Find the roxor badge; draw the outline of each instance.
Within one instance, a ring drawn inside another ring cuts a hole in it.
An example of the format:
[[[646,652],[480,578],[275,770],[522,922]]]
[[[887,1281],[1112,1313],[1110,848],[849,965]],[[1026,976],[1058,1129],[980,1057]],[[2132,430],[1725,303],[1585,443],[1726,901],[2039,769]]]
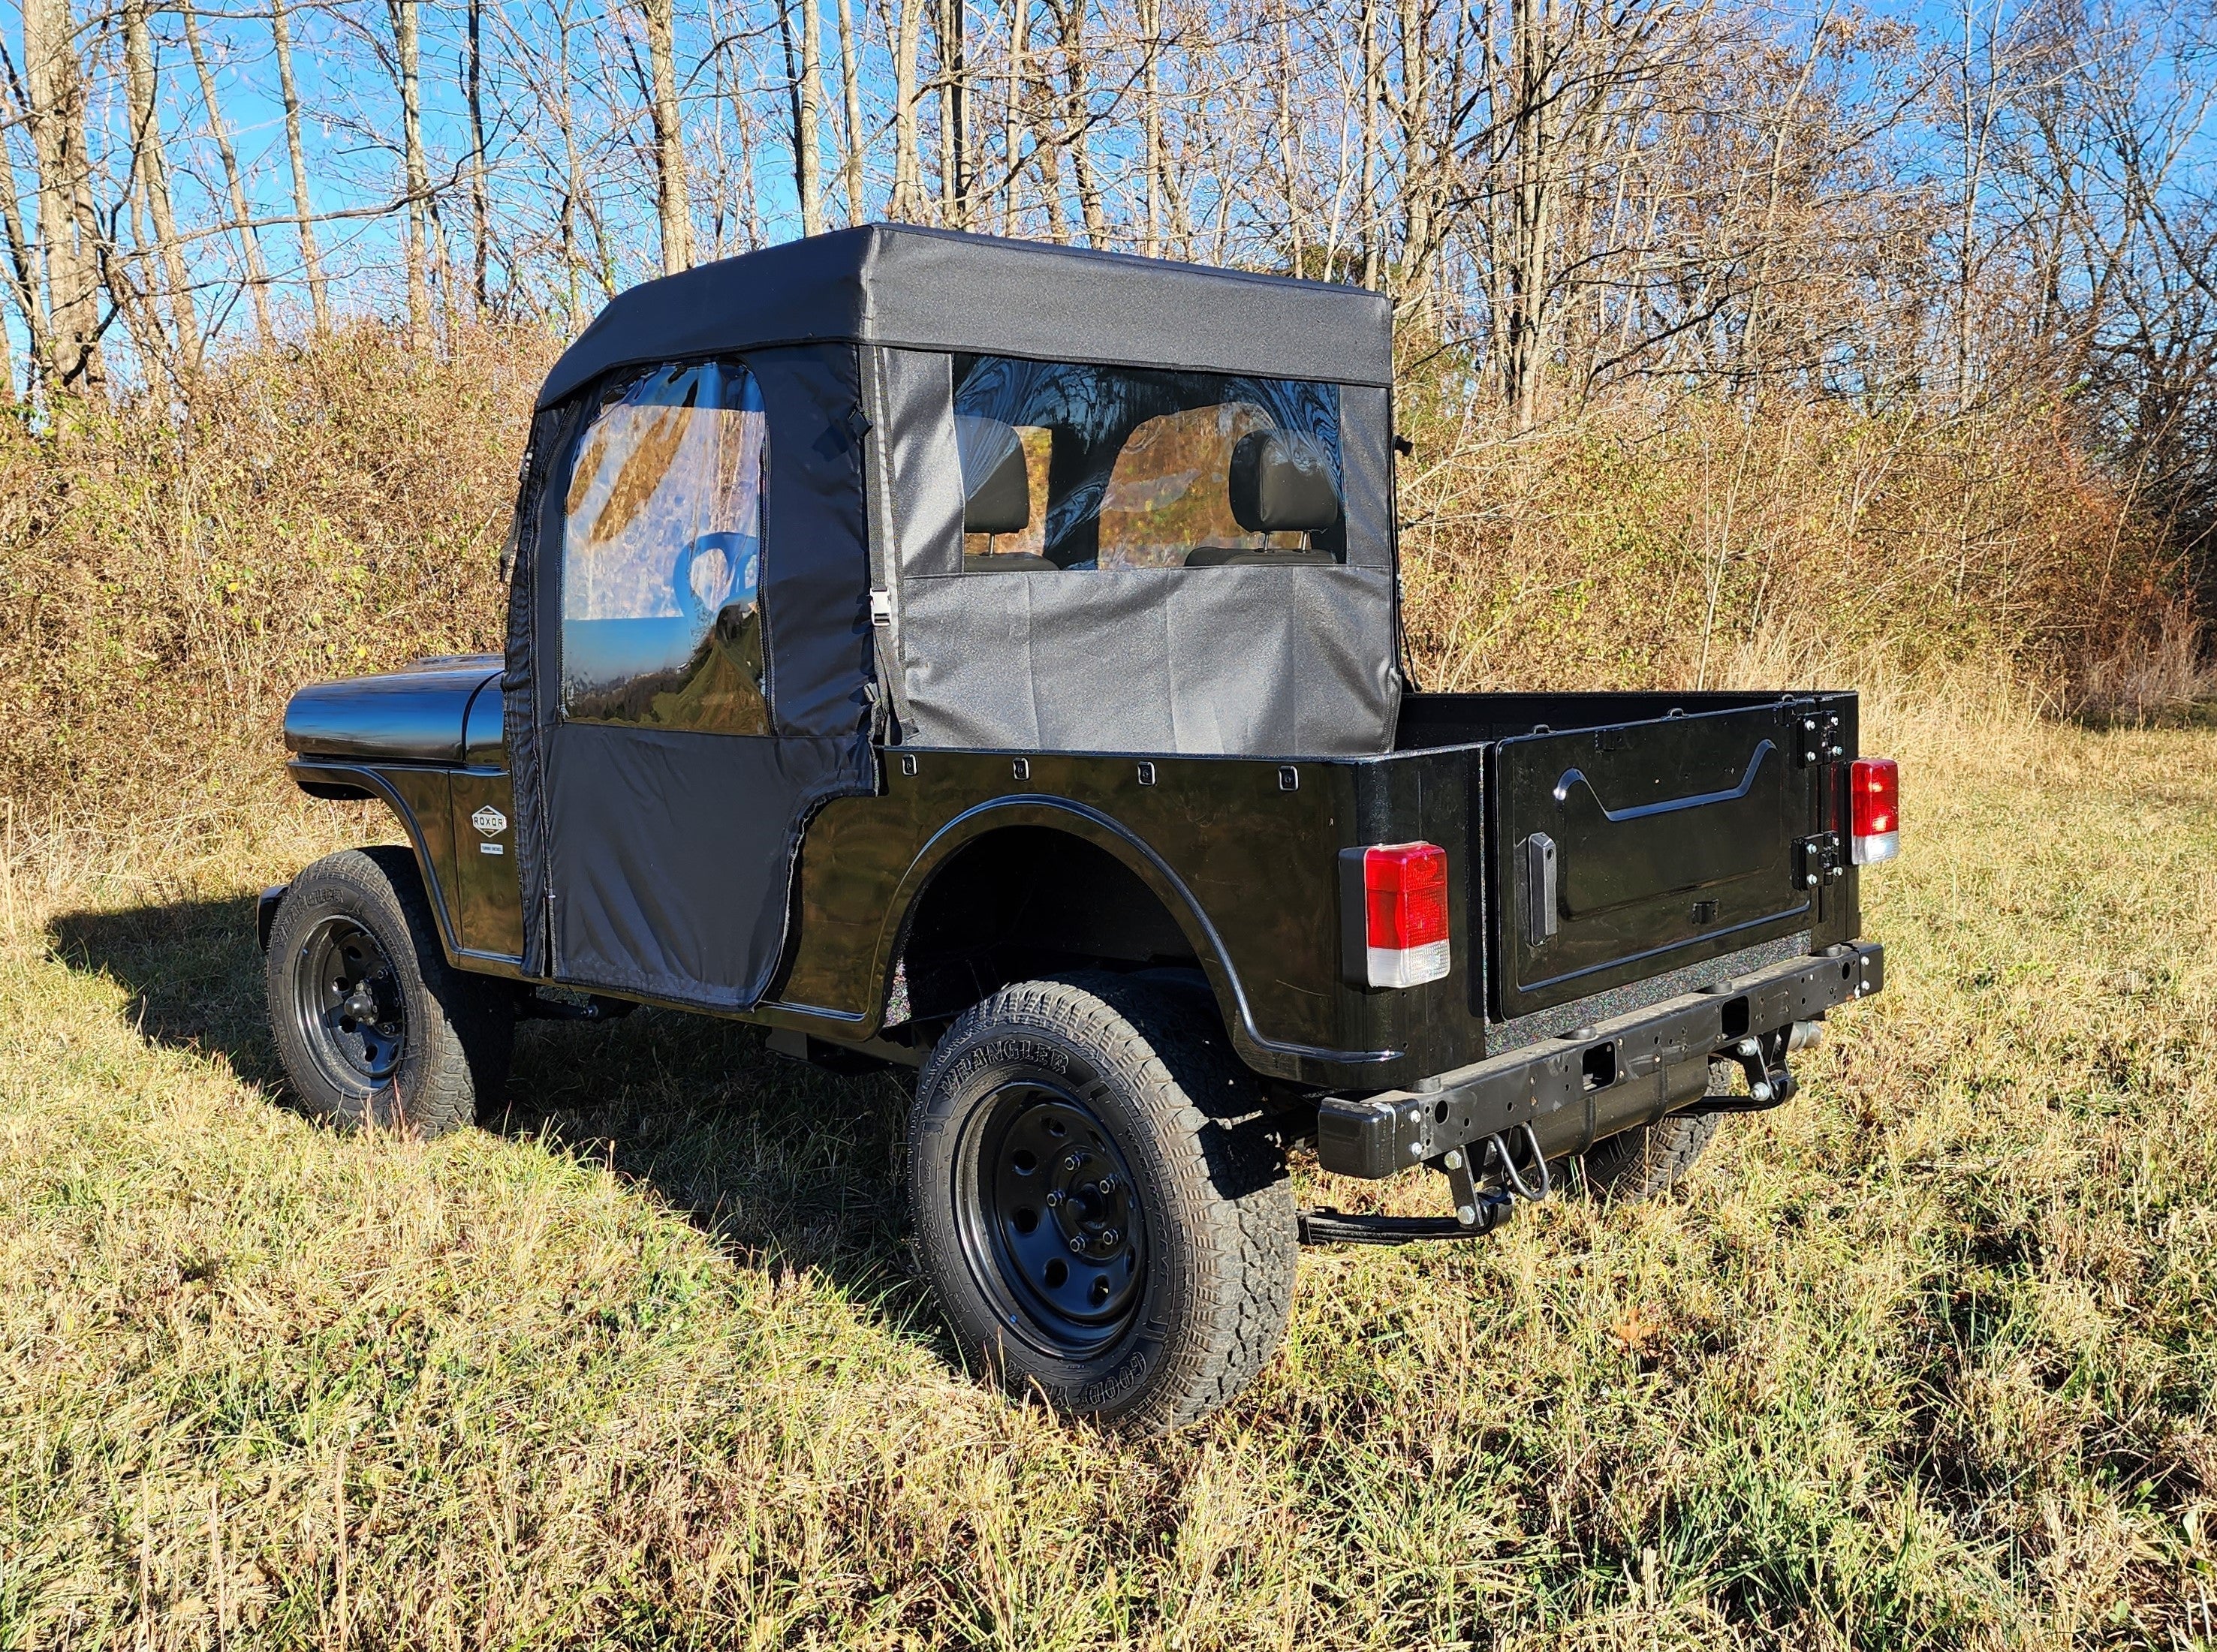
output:
[[[472,823],[479,832],[488,836],[495,835],[504,830],[509,823],[504,814],[491,805],[486,805],[475,812],[472,817]]]

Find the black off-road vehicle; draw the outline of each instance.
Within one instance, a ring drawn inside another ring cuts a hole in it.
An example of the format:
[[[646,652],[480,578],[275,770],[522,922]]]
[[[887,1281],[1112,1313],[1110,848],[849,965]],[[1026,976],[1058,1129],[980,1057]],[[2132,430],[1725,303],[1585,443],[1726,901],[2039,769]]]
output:
[[[539,396],[508,557],[507,652],[300,690],[286,716],[292,773],[314,795],[385,800],[413,847],[335,854],[263,897],[274,1032],[300,1099],[320,1115],[438,1134],[500,1095],[516,1018],[548,1005],[654,1005],[753,1020],[788,1055],[918,1067],[907,1162],[917,1242],[965,1351],[1073,1409],[1147,1428],[1173,1426],[1225,1402],[1264,1364],[1286,1323],[1298,1243],[1475,1235],[1581,1156],[1589,1187],[1626,1195],[1667,1185],[1728,1113],[1777,1105],[1794,1091],[1786,1058],[1831,1007],[1880,988],[1880,949],[1859,940],[1857,866],[1893,853],[1893,765],[1860,760],[1851,693],[1422,694],[1399,665],[1388,307],[1368,292],[924,231],[877,226],[824,236],[648,283],[616,299],[558,363]],[[1398,1221],[1294,1209],[1284,1154],[1310,1138],[1325,1170],[1372,1179],[1422,1165],[1444,1174],[1452,1215]]]

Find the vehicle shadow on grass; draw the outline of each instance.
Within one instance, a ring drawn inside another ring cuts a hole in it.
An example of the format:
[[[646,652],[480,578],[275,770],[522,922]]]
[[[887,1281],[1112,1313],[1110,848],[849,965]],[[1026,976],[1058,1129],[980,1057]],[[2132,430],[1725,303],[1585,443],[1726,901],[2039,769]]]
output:
[[[895,1076],[837,1078],[768,1054],[755,1027],[645,1008],[608,1023],[528,1021],[519,1026],[512,1076],[503,1098],[483,1119],[491,1131],[605,1168],[647,1191],[715,1239],[741,1267],[822,1269],[864,1315],[922,1329],[930,1323],[901,1237],[899,1146],[904,1137],[907,1086]],[[284,1106],[284,1084],[268,1026],[252,896],[67,913],[48,925],[52,952],[71,971],[110,977],[131,996],[124,1012],[147,1043],[219,1060]]]

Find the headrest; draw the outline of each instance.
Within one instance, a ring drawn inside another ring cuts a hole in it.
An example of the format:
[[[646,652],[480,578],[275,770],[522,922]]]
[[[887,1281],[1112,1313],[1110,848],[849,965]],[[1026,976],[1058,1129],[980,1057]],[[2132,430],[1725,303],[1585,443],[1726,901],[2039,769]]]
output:
[[[1327,452],[1315,438],[1294,431],[1251,431],[1236,443],[1230,464],[1229,489],[1232,515],[1241,527],[1251,533],[1327,531],[1338,522],[1342,508]]]
[[[989,418],[957,415],[955,419],[957,444],[965,488],[964,533],[995,534],[1022,533],[1030,524],[1029,476],[1022,444],[1013,426]]]

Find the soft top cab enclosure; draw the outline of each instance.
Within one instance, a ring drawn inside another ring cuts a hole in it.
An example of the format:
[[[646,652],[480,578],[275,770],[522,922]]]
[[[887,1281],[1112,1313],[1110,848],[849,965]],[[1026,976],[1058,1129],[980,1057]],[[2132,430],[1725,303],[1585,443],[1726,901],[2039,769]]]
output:
[[[710,265],[619,297],[558,363],[541,392],[516,540],[506,687],[530,974],[717,1009],[759,1002],[783,954],[792,867],[808,817],[831,799],[875,792],[880,746],[1301,755],[1376,754],[1389,747],[1398,693],[1388,482],[1390,330],[1377,295],[920,230],[873,226]],[[1227,451],[1275,431],[1298,437],[1348,508],[1320,558],[1300,534],[1195,519],[1232,506]],[[966,528],[966,453],[1007,434],[1038,477],[1025,549]],[[1169,565],[1162,546],[1195,538],[1257,554],[1239,565]]]

